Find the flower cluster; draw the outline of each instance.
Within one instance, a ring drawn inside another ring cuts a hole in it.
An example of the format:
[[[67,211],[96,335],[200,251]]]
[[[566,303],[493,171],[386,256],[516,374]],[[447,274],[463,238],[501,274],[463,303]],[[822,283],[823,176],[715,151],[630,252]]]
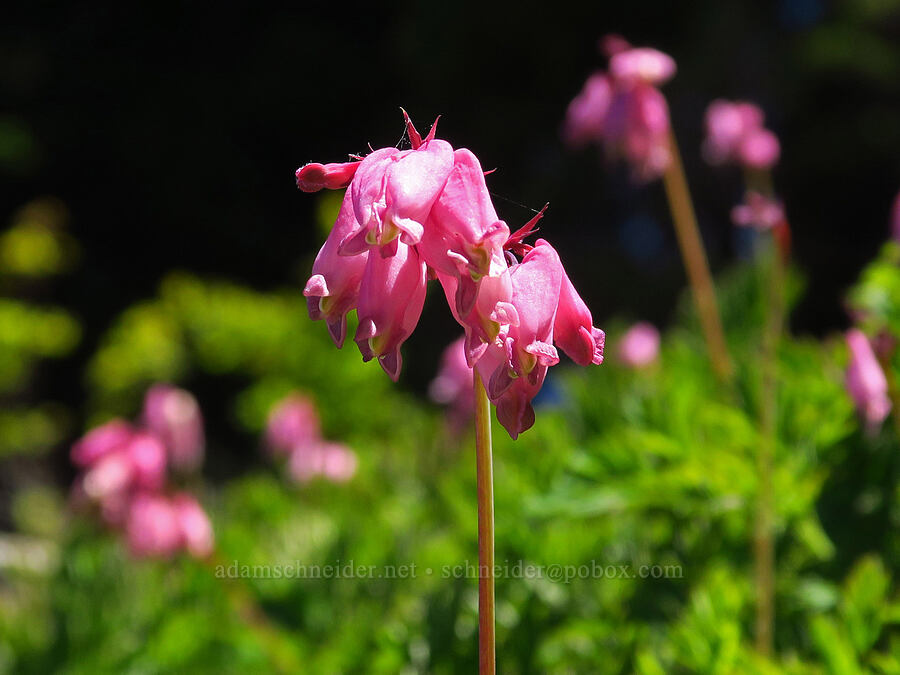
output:
[[[850,362],[846,375],[846,383],[847,389],[854,401],[858,410],[866,425],[867,430],[871,433],[877,430],[889,413],[892,406],[888,393],[888,383],[883,370],[866,335],[858,329],[850,329],[845,336],[850,353]]]
[[[80,471],[73,490],[76,501],[96,506],[104,522],[112,528],[124,531],[132,552],[138,556],[169,557],[181,549],[196,557],[206,557],[213,551],[213,531],[207,515],[194,497],[184,492],[173,492],[168,489],[167,473],[170,468],[177,472],[196,471],[202,461],[204,449],[202,420],[196,400],[188,392],[166,385],[156,385],[147,392],[141,424],[136,426],[117,418],[90,431],[74,444],[71,450],[71,460]]]
[[[706,136],[704,143],[704,155],[709,163],[714,165],[737,164],[750,169],[766,170],[772,168],[777,162],[780,156],[780,144],[774,133],[764,127],[764,114],[756,104],[740,101],[732,102],[720,99],[712,102],[707,109],[705,118]]]
[[[412,149],[384,148],[345,164],[308,164],[296,171],[297,184],[303,191],[347,187],[335,225],[314,262],[312,274],[304,290],[311,318],[325,320],[338,348],[346,336],[346,314],[355,307],[359,322],[354,338],[365,360],[376,359],[392,379],[397,380],[402,366],[400,348],[416,326],[422,311],[428,279],[438,279],[454,317],[465,330],[464,348],[467,365],[479,368],[501,422],[514,438],[533,424],[534,416],[530,401],[540,388],[548,367],[560,361],[554,343],[581,365],[601,363],[605,334],[593,326],[590,312],[573,287],[554,249],[542,239],[533,246],[525,243],[543,212],[513,234],[495,211],[478,158],[468,149],[455,149],[435,136],[436,124],[423,140],[407,116],[405,121]]]
[[[570,104],[567,111],[564,132],[567,141],[576,147],[593,141],[601,143],[610,157],[622,157],[632,166],[636,179],[651,180],[661,175],[671,163],[669,110],[665,99],[657,87],[673,77],[676,70],[675,61],[669,56],[652,48],[633,48],[621,38],[609,37],[601,42],[609,57],[608,72],[596,72],[587,80],[582,90]]]
[[[307,482],[318,475],[336,482],[348,481],[354,474],[358,465],[356,455],[345,446],[321,439],[319,419],[313,403],[305,397],[295,393],[287,396],[272,409],[269,415],[266,430],[266,446],[275,457],[286,459],[287,467],[292,478],[298,482]]]

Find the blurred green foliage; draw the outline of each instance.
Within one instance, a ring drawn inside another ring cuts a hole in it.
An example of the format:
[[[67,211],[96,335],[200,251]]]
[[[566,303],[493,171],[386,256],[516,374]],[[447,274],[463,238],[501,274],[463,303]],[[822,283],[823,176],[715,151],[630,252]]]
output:
[[[60,405],[46,402],[30,402],[27,392],[41,360],[61,358],[71,353],[80,340],[80,325],[66,310],[41,304],[42,287],[46,279],[70,269],[77,257],[77,248],[64,229],[66,216],[64,207],[56,200],[46,198],[32,201],[14,215],[11,227],[0,233],[0,399],[4,404],[0,411],[0,456],[46,451],[61,441],[67,431],[68,415]]]
[[[629,370],[616,359],[617,326],[610,331],[608,360],[601,368],[564,371],[551,382],[559,401],[539,407],[537,425],[515,443],[495,427],[496,559],[508,570],[497,581],[498,655],[503,673],[825,673],[900,672],[900,643],[892,632],[900,617],[895,571],[900,560],[897,437],[891,424],[874,437],[861,432],[842,381],[847,357],[842,341],[787,337],[778,345],[778,443],[775,468],[777,559],[777,657],[766,661],[752,650],[753,592],[751,553],[758,445],[759,367],[765,265],[744,265],[721,282],[725,325],[739,371],[736,394],[723,389],[712,376],[689,303],[667,335],[657,364]],[[477,624],[474,452],[471,437],[453,439],[435,410],[395,388],[374,364],[363,364],[352,348],[335,351],[323,327],[306,319],[304,298],[295,290],[265,293],[176,273],[163,281],[158,296],[126,311],[104,337],[89,367],[90,410],[96,418],[135,413],[145,386],[154,380],[205,377],[240,382],[232,421],[247,434],[259,433],[270,405],[288,391],[300,388],[316,398],[328,436],[350,444],[360,455],[360,471],[350,483],[292,486],[265,463],[225,483],[207,486],[204,500],[214,519],[218,550],[211,562],[131,560],[120,542],[81,521],[41,531],[25,514],[55,507],[40,493],[19,509],[24,546],[46,541],[60,547],[58,558],[14,565],[0,587],[0,672],[471,672],[475,669]],[[900,317],[900,272],[893,247],[865,273],[851,300],[870,326]],[[272,569],[351,564],[375,570],[364,578],[290,578]],[[271,566],[247,578],[228,577],[243,566]],[[656,568],[659,578],[640,578],[644,565]],[[537,574],[516,573],[516,565],[533,566]],[[405,565],[409,578],[388,578]],[[788,294],[795,299],[802,285],[793,281]],[[848,484],[848,466],[862,471]],[[552,580],[554,566],[568,577]]]

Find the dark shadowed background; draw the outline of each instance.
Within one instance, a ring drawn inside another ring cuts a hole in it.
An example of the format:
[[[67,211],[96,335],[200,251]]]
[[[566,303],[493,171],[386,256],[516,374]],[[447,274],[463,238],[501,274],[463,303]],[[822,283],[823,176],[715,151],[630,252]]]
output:
[[[2,212],[6,214],[38,195],[59,197],[70,211],[69,227],[83,248],[82,265],[56,289],[55,301],[75,309],[84,322],[85,338],[77,355],[44,374],[59,398],[72,403],[81,397],[80,368],[113,317],[133,302],[152,295],[163,274],[174,268],[238,280],[262,289],[289,284],[300,290],[322,236],[314,224],[318,197],[301,194],[294,186],[293,171],[307,161],[342,161],[348,153],[398,143],[402,135],[401,104],[423,129],[440,113],[440,136],[479,155],[485,167],[499,169],[488,181],[502,217],[515,227],[549,201],[543,232],[558,248],[599,322],[616,313],[666,324],[685,281],[659,184],[632,187],[622,169],[611,171],[596,151],[569,152],[558,134],[566,105],[592,70],[605,65],[596,47],[599,36],[616,31],[638,45],[653,45],[675,56],[680,73],[666,88],[712,264],[718,270],[742,252],[727,213],[740,196],[740,176],[707,167],[699,158],[703,110],[716,96],[759,101],[784,148],[775,179],[793,226],[796,263],[808,279],[807,293],[793,318],[794,330],[818,333],[846,324],[841,295],[887,235],[889,205],[900,183],[900,47],[900,26],[888,3],[809,0],[674,3],[660,0],[641,3],[387,3],[365,7],[288,2],[257,5],[89,2],[19,3],[6,9],[0,36],[0,124],[6,129],[0,155]],[[446,312],[429,302],[422,328],[408,344],[407,384],[422,391],[440,350],[454,335]]]

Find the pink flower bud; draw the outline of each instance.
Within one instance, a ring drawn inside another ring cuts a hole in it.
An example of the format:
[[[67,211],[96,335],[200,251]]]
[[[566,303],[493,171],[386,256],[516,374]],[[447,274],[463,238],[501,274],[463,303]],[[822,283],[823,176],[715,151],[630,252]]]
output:
[[[298,169],[295,174],[298,188],[305,192],[315,192],[324,188],[331,189],[342,189],[349,185],[360,164],[359,160],[346,163],[332,163],[328,164],[310,163]]]
[[[333,340],[338,348],[342,347],[346,334],[346,316],[356,305],[358,299],[359,287],[368,257],[366,252],[350,257],[339,255],[340,244],[359,227],[355,217],[350,190],[346,190],[337,220],[324,244],[317,255],[312,270],[312,274],[305,287],[303,293],[307,300],[308,311],[311,319],[316,320],[324,319]]]
[[[874,433],[890,412],[892,405],[888,393],[888,385],[886,377],[874,353],[867,337],[859,329],[851,329],[845,334],[851,357],[846,376],[846,386],[869,432]]]
[[[100,426],[90,431],[74,444],[71,451],[71,461],[80,468],[88,467],[103,456],[123,448],[129,442],[134,431],[128,423],[119,419],[115,419]]]
[[[189,472],[197,470],[203,461],[205,440],[201,413],[196,400],[188,391],[163,384],[154,385],[147,393],[144,401],[143,420],[146,427],[162,441],[166,448],[170,464],[179,471]]]
[[[280,455],[288,454],[293,448],[318,444],[320,434],[319,419],[314,405],[308,398],[296,393],[287,396],[272,409],[269,415],[266,430],[266,444],[273,453]]]
[[[621,361],[630,367],[639,368],[650,364],[658,358],[660,346],[660,338],[659,331],[651,324],[647,322],[640,322],[633,325],[622,337],[618,346],[618,354]]]
[[[398,379],[402,364],[400,347],[413,331],[421,315],[426,293],[426,267],[414,248],[401,243],[395,255],[386,259],[376,254],[369,256],[361,284],[357,313],[360,319],[355,338],[365,362],[376,357],[383,369],[394,381]]]
[[[206,513],[198,502],[193,496],[183,493],[175,496],[172,501],[172,505],[180,534],[181,545],[195,558],[207,558],[214,550],[214,537],[211,523]]]
[[[161,495],[141,493],[132,500],[126,524],[126,534],[132,553],[139,557],[169,557],[177,551],[181,542],[182,533],[176,510],[169,499]]]

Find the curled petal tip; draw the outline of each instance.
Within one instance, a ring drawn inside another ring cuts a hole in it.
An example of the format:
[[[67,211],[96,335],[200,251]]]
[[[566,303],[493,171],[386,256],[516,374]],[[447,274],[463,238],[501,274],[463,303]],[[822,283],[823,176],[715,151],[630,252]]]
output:
[[[324,276],[320,274],[315,274],[308,280],[302,294],[306,297],[327,297],[329,293],[328,287]]]
[[[392,380],[397,383],[402,366],[402,357],[398,348],[388,353],[380,356],[377,359],[380,365],[385,372]]]

